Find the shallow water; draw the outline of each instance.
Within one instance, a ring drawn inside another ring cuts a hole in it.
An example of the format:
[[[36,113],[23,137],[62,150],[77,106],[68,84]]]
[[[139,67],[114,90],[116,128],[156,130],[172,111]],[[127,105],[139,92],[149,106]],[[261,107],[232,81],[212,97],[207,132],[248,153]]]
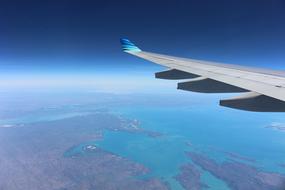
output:
[[[178,189],[178,186],[173,178],[179,171],[179,166],[190,161],[185,155],[185,151],[191,149],[204,153],[218,161],[224,161],[229,157],[225,152],[233,153],[256,160],[255,163],[246,162],[265,170],[285,173],[284,169],[277,165],[285,162],[285,132],[264,128],[273,122],[285,123],[285,118],[280,118],[280,114],[256,113],[245,112],[230,110],[226,110],[222,108],[208,107],[208,109],[200,108],[190,109],[186,107],[161,107],[142,106],[138,107],[131,107],[117,108],[114,112],[125,117],[140,120],[142,128],[157,131],[164,134],[162,137],[152,138],[141,135],[137,135],[122,133],[106,132],[104,140],[98,143],[103,148],[144,164],[152,170],[151,175],[160,177],[166,180],[172,185],[173,189]],[[202,178],[212,189],[227,189],[225,184],[205,171]]]

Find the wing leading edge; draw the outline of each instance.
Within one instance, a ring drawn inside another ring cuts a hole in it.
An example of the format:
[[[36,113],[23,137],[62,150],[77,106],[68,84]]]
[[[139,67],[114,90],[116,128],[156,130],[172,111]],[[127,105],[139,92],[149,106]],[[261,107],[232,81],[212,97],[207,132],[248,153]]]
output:
[[[221,106],[250,111],[269,112],[285,112],[285,72],[253,68],[227,64],[223,64],[192,59],[188,59],[176,57],[153,53],[143,51],[127,39],[121,39],[121,42],[124,52],[158,64],[169,68],[169,70],[159,72],[155,74],[156,78],[174,80],[178,80],[183,79],[183,82],[178,82],[178,89],[197,92],[210,93],[242,93],[240,96],[220,101]],[[184,80],[188,78],[188,82]]]

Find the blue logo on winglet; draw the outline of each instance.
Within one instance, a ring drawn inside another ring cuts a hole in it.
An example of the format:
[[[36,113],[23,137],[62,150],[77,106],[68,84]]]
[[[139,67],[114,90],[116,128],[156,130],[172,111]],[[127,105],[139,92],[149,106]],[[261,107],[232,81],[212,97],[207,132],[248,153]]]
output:
[[[123,51],[130,52],[139,52],[142,50],[140,49],[134,44],[129,40],[125,38],[121,38],[120,40],[123,50]]]

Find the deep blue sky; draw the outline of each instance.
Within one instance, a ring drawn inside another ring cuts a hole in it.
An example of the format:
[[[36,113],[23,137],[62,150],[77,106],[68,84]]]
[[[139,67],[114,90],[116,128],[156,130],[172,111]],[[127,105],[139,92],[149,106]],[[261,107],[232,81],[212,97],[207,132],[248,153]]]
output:
[[[275,68],[285,68],[285,0],[172,0],[141,1],[133,0],[114,1],[84,0],[17,0],[9,0],[0,4],[0,72],[27,72],[31,70],[40,71],[62,72],[63,70],[69,72],[92,72],[93,69],[126,68],[133,70],[151,67],[152,64],[142,61],[122,53],[119,42],[119,37],[128,37],[144,50],[180,56],[224,62]]]

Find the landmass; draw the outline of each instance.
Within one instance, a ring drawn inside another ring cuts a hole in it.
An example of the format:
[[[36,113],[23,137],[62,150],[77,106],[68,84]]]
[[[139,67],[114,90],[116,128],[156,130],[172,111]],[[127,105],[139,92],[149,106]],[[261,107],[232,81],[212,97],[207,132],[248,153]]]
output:
[[[220,152],[224,154],[230,159],[241,161],[251,162],[252,163],[256,162],[257,161],[253,158],[249,157],[236,153],[228,151],[226,151],[223,149],[211,146],[209,147],[211,151]]]
[[[266,172],[254,167],[247,164],[242,163],[235,161],[227,161],[220,163],[218,163],[214,160],[204,155],[194,152],[187,152],[187,154],[195,164],[199,166],[204,170],[210,172],[214,176],[222,180],[233,190],[284,190],[285,184],[285,177],[280,174],[271,172]]]
[[[121,124],[121,129],[116,128],[115,131],[122,130],[134,133],[138,133],[148,135],[146,136],[152,137],[154,138],[163,136],[163,134],[159,132],[155,131],[146,130],[140,127],[141,124],[140,124],[139,120],[135,119],[131,120],[132,119],[128,119],[121,117],[119,117]]]
[[[140,133],[144,134],[149,132],[134,126],[131,120],[120,118],[112,114],[99,112],[95,114],[80,116],[52,121],[29,124],[19,127],[10,127],[0,128],[0,164],[0,190],[68,190],[89,190],[93,189],[106,190],[169,190],[168,184],[160,179],[153,177],[143,179],[138,177],[151,172],[143,165],[102,149],[93,144],[86,144],[81,149],[88,154],[75,154],[71,156],[65,156],[65,153],[73,147],[86,142],[104,139],[104,130],[119,131],[124,131],[132,133]]]
[[[186,145],[190,147],[194,146],[193,145],[191,141],[188,141],[184,143],[186,144]]]
[[[244,161],[252,162],[256,162],[256,160],[255,159],[240,155],[239,154],[225,151],[223,152],[230,157],[230,158]]]
[[[285,124],[279,123],[273,123],[268,126],[265,127],[268,128],[269,128],[281,131],[284,131],[285,133]]]
[[[180,173],[174,177],[182,186],[185,190],[200,190],[209,188],[208,185],[205,184],[201,182],[201,173],[198,168],[194,165],[190,163],[189,163],[180,167]]]

